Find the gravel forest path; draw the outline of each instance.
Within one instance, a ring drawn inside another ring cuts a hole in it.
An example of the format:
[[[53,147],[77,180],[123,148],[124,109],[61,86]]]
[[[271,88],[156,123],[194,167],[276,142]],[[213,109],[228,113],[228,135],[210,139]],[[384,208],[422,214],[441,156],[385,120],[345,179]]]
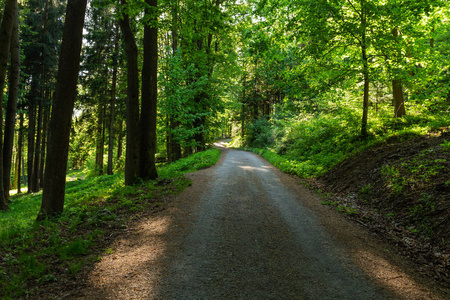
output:
[[[77,295],[71,294],[66,298],[97,299],[444,299],[422,285],[427,282],[407,272],[408,264],[395,255],[395,250],[384,244],[373,235],[330,208],[320,204],[320,198],[298,184],[298,179],[280,172],[258,156],[244,151],[224,149],[219,163],[214,167],[188,175],[194,184],[173,199],[169,208],[157,215],[142,220],[112,244],[111,254],[103,257],[86,279],[86,287],[79,291]]]

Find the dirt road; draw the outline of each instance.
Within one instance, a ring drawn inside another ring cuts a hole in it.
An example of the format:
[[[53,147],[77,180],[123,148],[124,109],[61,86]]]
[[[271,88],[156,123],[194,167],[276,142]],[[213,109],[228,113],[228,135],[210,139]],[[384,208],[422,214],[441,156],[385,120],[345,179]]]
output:
[[[320,199],[299,185],[296,179],[280,172],[258,157],[248,152],[225,149],[217,166],[190,175],[194,185],[174,199],[173,206],[158,217],[142,220],[131,233],[118,240],[111,255],[105,256],[90,275],[89,282],[90,288],[84,290],[80,298],[115,299],[441,299],[404,272],[401,258],[396,257],[394,250],[383,244],[364,230],[331,209],[320,204]]]

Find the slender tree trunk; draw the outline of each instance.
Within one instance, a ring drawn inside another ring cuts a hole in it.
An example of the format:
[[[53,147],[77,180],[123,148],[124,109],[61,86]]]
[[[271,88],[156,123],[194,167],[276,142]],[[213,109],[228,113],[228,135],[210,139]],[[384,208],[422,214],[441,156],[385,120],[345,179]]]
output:
[[[21,193],[21,164],[23,159],[22,155],[23,149],[23,122],[24,122],[23,118],[23,114],[20,114],[19,119],[19,128],[17,145],[16,166],[15,178],[16,178],[15,184],[17,189],[17,193]]]
[[[22,173],[22,184],[25,185],[27,184],[25,173],[25,164],[24,155],[22,155],[22,159],[21,163],[22,169],[21,175]],[[25,147],[22,147],[22,151],[24,148]]]
[[[38,173],[39,178],[38,180],[39,184],[39,188],[43,188],[43,181],[45,165],[45,159],[47,142],[48,132],[49,113],[49,107],[47,107],[44,103],[43,111],[44,109],[43,124],[42,136],[41,151],[39,167],[39,175]],[[48,90],[47,89],[47,94],[46,99],[48,99],[50,94]]]
[[[44,100],[46,96],[46,59],[47,55],[45,51],[45,47],[42,48],[41,64],[41,68],[40,95],[40,99],[38,105],[37,126],[34,156],[32,175],[32,192],[38,192],[42,184],[40,181],[40,174],[42,155],[42,134],[43,122]],[[48,12],[48,1],[44,0],[43,4],[44,8],[44,12],[43,29],[43,36],[47,36]]]
[[[104,142],[104,106],[103,99],[100,99],[98,104],[97,111],[97,129],[96,140],[97,138],[96,145],[96,154],[95,173],[98,175],[103,175],[103,164]]]
[[[126,104],[127,108],[126,121],[126,128],[127,132],[126,137],[126,148],[125,171],[125,185],[131,185],[135,183],[139,172],[139,140],[140,136],[139,131],[139,83],[138,60],[138,51],[133,32],[131,30],[129,17],[125,12],[119,22],[125,43],[125,48],[127,59],[127,99]],[[127,0],[121,0],[122,7],[127,4]]]
[[[167,154],[166,159],[167,157],[167,162],[170,163],[173,161],[172,142],[171,122],[171,117],[172,119],[171,113],[168,113],[166,116],[166,129],[167,127],[166,136],[166,150]]]
[[[363,69],[364,84],[363,107],[363,114],[362,119],[361,134],[363,138],[366,138],[368,134],[367,131],[368,118],[369,100],[369,70],[367,54],[366,31],[367,22],[366,21],[366,16],[365,1],[361,0],[361,21],[362,33],[361,46]]]
[[[19,40],[18,17],[17,10],[16,12],[11,37],[10,51],[11,55],[11,63],[9,81],[9,92],[5,120],[5,132],[4,141],[3,160],[4,164],[3,174],[5,198],[9,199],[9,191],[12,160],[12,155],[14,140],[14,132],[16,121],[17,104],[19,93],[20,65],[20,45]]]
[[[123,120],[120,120],[119,124],[118,135],[117,155],[117,160],[119,161],[122,155],[122,148],[123,130]]]
[[[101,146],[100,165],[100,170],[102,176],[104,173],[104,160],[105,146],[106,132],[107,120],[106,116],[106,112],[107,108],[105,103],[103,106],[102,115],[103,122],[102,127],[101,142]]]
[[[32,193],[34,189],[33,184],[33,179],[32,181],[33,176],[34,158],[35,140],[36,122],[36,107],[34,102],[36,95],[36,87],[31,86],[31,89],[29,102],[28,115],[28,127],[27,144],[28,148],[27,159],[27,177],[28,193]],[[36,83],[32,83],[32,85]]]
[[[395,79],[393,80],[392,81],[392,87],[393,91],[394,107],[395,111],[394,112],[394,117],[397,118],[401,117],[406,114],[404,102],[404,95],[402,85],[400,80]]]
[[[244,140],[245,132],[245,111],[246,103],[245,105],[246,97],[245,93],[246,81],[246,77],[244,74],[243,85],[243,91],[241,113],[241,134],[242,140]]]
[[[37,128],[35,147],[34,154],[34,164],[32,174],[32,192],[38,192],[40,188],[39,177],[39,167],[41,156],[40,158],[41,152],[41,139],[42,133],[43,107],[43,91],[41,94],[41,99],[38,107]]]
[[[114,136],[115,114],[115,102],[116,94],[117,72],[118,72],[117,65],[117,53],[119,49],[118,41],[119,37],[118,27],[116,25],[115,42],[115,47],[114,51],[115,51],[113,58],[113,67],[112,82],[111,93],[110,104],[109,127],[109,133],[108,152],[108,156],[107,175],[113,175],[113,158]]]
[[[11,38],[12,31],[15,21],[15,17],[17,13],[17,0],[6,0],[5,8],[0,31],[0,100],[3,100],[3,93],[5,84],[7,67],[9,57]],[[0,210],[8,209],[7,202],[7,198],[5,198],[4,186],[3,171],[3,159],[0,160]],[[0,157],[3,158],[3,116],[2,110],[0,105]]]
[[[49,129],[48,143],[44,179],[44,187],[42,197],[42,205],[38,217],[38,221],[63,212],[65,191],[65,181],[69,146],[69,142],[71,123],[75,98],[77,93],[77,85],[82,39],[82,34],[87,0],[68,0],[59,62],[57,80]]]
[[[404,99],[403,86],[401,80],[395,77],[392,81],[393,96],[394,108],[394,117],[397,118],[401,117],[406,114]],[[398,36],[399,38],[399,33],[397,27],[392,30],[393,37],[397,40]]]
[[[157,143],[156,139],[157,111],[157,66],[158,58],[157,35],[157,18],[156,14],[157,0],[146,0],[146,3],[151,7],[146,9],[145,15],[149,18],[151,24],[145,24],[144,29],[144,57],[142,73],[142,94],[141,117],[140,121],[141,129],[140,152],[140,168],[139,172],[140,176],[143,180],[156,179],[158,176],[155,162],[155,158]],[[154,11],[149,9],[154,7]]]

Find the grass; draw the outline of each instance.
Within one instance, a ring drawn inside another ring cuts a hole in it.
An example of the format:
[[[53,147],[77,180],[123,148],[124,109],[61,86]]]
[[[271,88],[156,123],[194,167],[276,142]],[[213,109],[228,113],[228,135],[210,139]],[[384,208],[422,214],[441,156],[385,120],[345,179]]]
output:
[[[407,140],[412,138],[426,135],[450,124],[450,114],[444,112],[440,114],[430,115],[428,111],[420,106],[411,106],[409,114],[402,118],[392,118],[391,113],[387,112],[372,113],[369,119],[368,138],[362,139],[359,131],[360,125],[360,108],[342,107],[331,113],[325,112],[318,114],[307,114],[295,117],[274,115],[270,120],[263,118],[253,121],[249,128],[247,140],[241,142],[247,145],[245,149],[261,155],[276,167],[287,173],[296,175],[302,178],[310,178],[319,176],[346,159],[373,146],[387,143],[392,140]],[[232,145],[238,144],[236,139]],[[446,143],[443,147],[448,147]]]
[[[0,258],[0,295],[2,299],[26,297],[31,293],[38,283],[41,289],[46,284],[59,280],[61,276],[76,276],[85,264],[93,264],[100,257],[90,255],[92,249],[109,229],[125,227],[129,216],[134,213],[161,206],[162,202],[158,197],[172,193],[178,193],[190,184],[184,178],[184,174],[214,165],[220,157],[220,149],[211,149],[196,154],[159,168],[160,179],[168,179],[169,184],[159,186],[158,181],[143,182],[136,186],[123,186],[124,179],[122,174],[108,176],[86,177],[86,179],[67,182],[64,211],[58,219],[44,221],[39,223],[35,221],[41,202],[42,193],[26,194],[19,194],[11,197],[10,211],[0,212]],[[67,178],[80,177],[85,174],[80,171],[68,173]]]

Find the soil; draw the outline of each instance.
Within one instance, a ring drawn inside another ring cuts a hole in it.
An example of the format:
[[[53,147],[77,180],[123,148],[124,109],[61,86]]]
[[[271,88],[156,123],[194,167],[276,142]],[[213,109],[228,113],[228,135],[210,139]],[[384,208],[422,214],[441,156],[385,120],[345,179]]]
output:
[[[111,230],[109,237],[97,245],[102,254],[101,260],[80,271],[75,277],[48,285],[43,293],[36,293],[34,298],[61,299],[448,299],[450,290],[437,284],[435,280],[417,271],[416,265],[398,253],[398,248],[370,230],[341,214],[332,207],[322,205],[323,198],[299,184],[298,178],[282,173],[258,156],[242,151],[224,149],[217,166],[187,175],[193,185],[177,196],[165,197],[158,209],[136,215],[126,228]]]
[[[352,219],[395,245],[397,251],[414,262],[421,273],[433,278],[446,288],[450,288],[450,150],[441,146],[446,141],[450,141],[450,133],[446,131],[407,141],[401,141],[393,139],[384,144],[365,151],[344,161],[318,179],[308,182],[326,194],[328,203],[332,203],[341,210],[354,213],[348,214]],[[398,170],[397,178],[408,179],[412,182],[397,182],[404,187],[400,192],[393,192],[392,181],[388,183],[387,176],[383,172],[387,165]],[[430,162],[439,168],[439,172],[428,178],[420,180],[425,176],[422,166]],[[410,174],[415,171],[419,174]]]

